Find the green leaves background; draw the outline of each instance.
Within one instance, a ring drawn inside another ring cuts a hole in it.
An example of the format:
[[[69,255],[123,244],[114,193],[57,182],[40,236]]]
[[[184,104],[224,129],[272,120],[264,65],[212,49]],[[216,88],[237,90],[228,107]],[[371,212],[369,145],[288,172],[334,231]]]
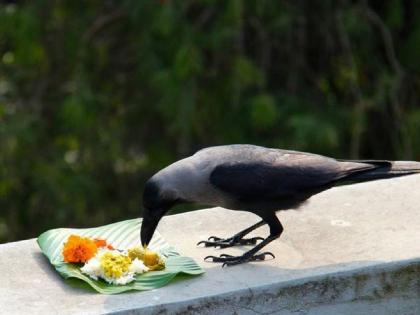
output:
[[[0,1],[0,242],[29,238],[54,227],[68,225],[85,227],[102,225],[141,215],[141,193],[144,183],[152,174],[168,164],[206,146],[233,143],[253,143],[267,146],[310,151],[339,158],[420,159],[420,2],[405,0],[374,1],[290,0],[275,1],[217,0],[109,0],[71,1],[73,0]],[[176,211],[186,211],[191,208],[183,207]]]

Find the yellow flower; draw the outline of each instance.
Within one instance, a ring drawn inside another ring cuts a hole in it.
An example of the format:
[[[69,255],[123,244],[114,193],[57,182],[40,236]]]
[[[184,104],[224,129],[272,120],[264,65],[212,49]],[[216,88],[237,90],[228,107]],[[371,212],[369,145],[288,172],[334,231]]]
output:
[[[128,255],[131,259],[132,260],[136,259],[136,258],[142,261],[143,261],[144,265],[148,267],[148,269],[152,271],[155,270],[161,270],[165,268],[165,263],[161,256],[157,253],[150,250],[145,247],[144,248],[140,246],[134,246],[136,247],[129,248],[128,251]]]
[[[131,265],[131,260],[128,256],[116,253],[110,252],[106,252],[101,256],[100,263],[102,268],[105,276],[111,278],[118,278],[122,276],[129,271],[130,263]]]
[[[133,260],[136,258],[140,260],[143,260],[144,258],[144,253],[145,249],[141,246],[134,246],[136,247],[129,248],[128,251],[128,256]]]

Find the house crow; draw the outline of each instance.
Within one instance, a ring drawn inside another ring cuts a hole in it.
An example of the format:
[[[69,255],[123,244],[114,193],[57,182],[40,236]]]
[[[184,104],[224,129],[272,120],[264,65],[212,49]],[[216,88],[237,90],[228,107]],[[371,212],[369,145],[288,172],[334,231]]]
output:
[[[234,265],[250,261],[263,260],[269,256],[275,257],[271,252],[259,252],[263,247],[281,235],[283,227],[276,215],[276,211],[297,208],[310,197],[337,185],[387,178],[411,174],[420,172],[420,162],[373,160],[339,160],[315,154],[249,145],[226,145],[206,148],[189,157],[178,161],[161,170],[147,181],[143,194],[143,221],[141,229],[141,243],[146,246],[151,239],[160,219],[175,205],[182,203],[195,203],[211,206],[220,206],[228,209],[248,211],[260,217],[260,221],[246,229],[228,238],[212,236],[207,240],[198,243],[206,246],[223,247],[238,245],[256,245],[252,249],[239,256],[234,256],[223,254],[219,256],[208,256],[206,259],[226,265]],[[269,225],[270,234],[264,238],[260,237],[244,238],[248,233],[265,224]]]

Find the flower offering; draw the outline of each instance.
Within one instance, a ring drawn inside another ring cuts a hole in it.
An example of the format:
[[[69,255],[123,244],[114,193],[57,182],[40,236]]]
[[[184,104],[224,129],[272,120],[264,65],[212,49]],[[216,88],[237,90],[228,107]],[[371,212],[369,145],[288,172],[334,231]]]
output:
[[[93,239],[76,235],[70,235],[63,246],[62,255],[64,262],[68,263],[81,264],[80,271],[84,274],[95,280],[102,279],[110,284],[119,285],[123,285],[134,281],[136,276],[143,273],[156,270],[161,270],[165,268],[165,263],[163,257],[149,249],[138,246],[122,250],[116,249],[104,239]]]

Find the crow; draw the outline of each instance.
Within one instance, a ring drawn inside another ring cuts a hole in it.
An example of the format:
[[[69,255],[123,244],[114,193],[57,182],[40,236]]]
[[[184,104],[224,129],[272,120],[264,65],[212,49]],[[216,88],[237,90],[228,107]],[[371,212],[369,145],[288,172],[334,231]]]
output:
[[[223,254],[219,256],[208,256],[204,259],[230,266],[247,262],[262,260],[274,254],[267,252],[257,253],[265,246],[282,235],[283,227],[276,215],[276,211],[297,208],[310,197],[334,186],[420,173],[420,162],[376,160],[339,160],[315,154],[250,145],[237,144],[211,147],[200,150],[193,155],[178,161],[159,171],[146,182],[143,194],[143,220],[140,234],[142,244],[147,247],[161,218],[175,205],[185,203],[192,203],[211,206],[219,206],[233,210],[249,211],[260,217],[260,221],[227,239],[212,236],[198,244],[223,248],[238,245],[256,245],[239,257]],[[265,224],[269,227],[270,232],[267,238],[258,237],[244,238],[248,233]]]

